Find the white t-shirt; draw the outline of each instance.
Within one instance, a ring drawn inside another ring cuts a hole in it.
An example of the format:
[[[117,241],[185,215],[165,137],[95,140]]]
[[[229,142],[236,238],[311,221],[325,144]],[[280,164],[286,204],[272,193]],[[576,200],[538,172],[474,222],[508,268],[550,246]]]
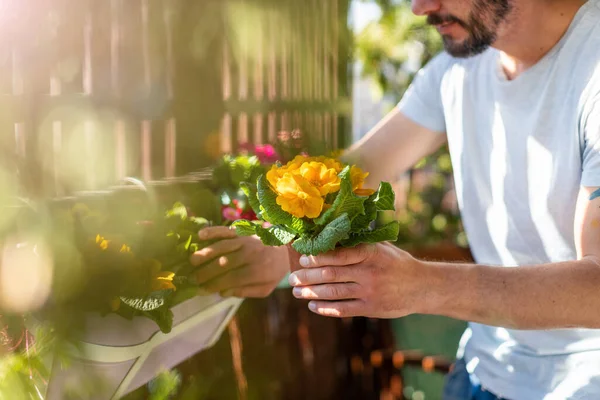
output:
[[[476,263],[512,267],[577,259],[574,241],[574,217],[579,186],[600,186],[600,0],[590,0],[580,9],[563,38],[542,60],[512,81],[508,81],[501,70],[498,50],[490,49],[473,58],[457,59],[444,53],[432,60],[419,74],[399,105],[401,112],[424,127],[447,134],[454,172],[458,199],[464,225]],[[462,341],[462,349],[469,369],[485,388],[500,396],[515,400],[558,399],[600,399],[600,330],[572,329],[536,331],[513,330],[471,323]]]

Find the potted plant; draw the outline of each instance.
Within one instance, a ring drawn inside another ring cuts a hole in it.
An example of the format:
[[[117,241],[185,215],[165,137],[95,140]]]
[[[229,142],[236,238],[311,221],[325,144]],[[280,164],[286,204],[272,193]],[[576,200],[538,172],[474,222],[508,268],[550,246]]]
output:
[[[14,228],[5,232],[2,271],[11,271],[26,263],[35,273],[50,265],[52,272],[44,282],[52,281],[51,289],[38,308],[24,312],[26,345],[17,346],[12,350],[22,356],[31,367],[18,370],[16,374],[27,375],[34,384],[22,386],[29,393],[45,399],[86,398],[109,399],[118,398],[145,384],[164,369],[169,369],[215,343],[241,303],[242,299],[222,298],[216,294],[204,293],[191,278],[194,270],[188,260],[190,254],[206,245],[197,239],[197,231],[208,224],[221,222],[219,203],[215,194],[199,182],[173,182],[157,185],[153,191],[138,182],[135,188],[126,187],[24,208],[15,213]]]

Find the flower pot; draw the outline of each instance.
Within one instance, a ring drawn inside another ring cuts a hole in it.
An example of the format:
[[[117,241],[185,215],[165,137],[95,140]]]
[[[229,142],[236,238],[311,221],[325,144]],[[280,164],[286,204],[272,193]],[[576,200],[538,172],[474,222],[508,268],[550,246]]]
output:
[[[162,371],[170,369],[199,352],[212,346],[217,340],[243,300],[235,298],[222,298],[217,295],[195,297],[173,307],[174,318],[172,331],[166,335],[160,332],[154,322],[146,318],[137,317],[130,321],[114,314],[103,317],[96,315],[90,315],[86,322],[85,336],[78,345],[79,349],[67,367],[63,367],[56,359],[51,361],[51,378],[47,386],[45,399],[50,400],[66,399],[69,393],[76,393],[75,398],[102,400],[117,399],[144,385]]]

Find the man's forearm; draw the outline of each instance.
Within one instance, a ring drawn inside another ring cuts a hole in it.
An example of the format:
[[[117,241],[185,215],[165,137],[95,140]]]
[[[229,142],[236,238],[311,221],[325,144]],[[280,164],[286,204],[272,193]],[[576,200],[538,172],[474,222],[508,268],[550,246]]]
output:
[[[440,147],[446,141],[445,134],[430,131],[407,118],[396,108],[369,132],[342,155],[342,160],[347,163],[356,164],[371,174],[367,180],[367,187],[377,187],[380,181],[394,179],[409,169],[422,158],[430,154]]]
[[[494,267],[470,264],[425,263],[430,284],[426,291],[423,313],[436,314],[489,325],[524,330],[532,329],[585,328],[600,328],[600,260],[595,257],[587,257],[582,260],[514,268]]]

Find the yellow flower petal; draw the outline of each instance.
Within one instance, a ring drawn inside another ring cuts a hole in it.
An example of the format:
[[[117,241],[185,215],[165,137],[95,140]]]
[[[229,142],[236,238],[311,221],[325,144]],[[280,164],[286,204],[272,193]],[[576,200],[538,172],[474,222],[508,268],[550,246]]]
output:
[[[350,174],[351,180],[354,193],[360,196],[369,196],[376,192],[375,190],[369,189],[363,189],[363,186],[367,177],[368,177],[369,173],[364,171],[360,168],[354,165],[351,167]]]
[[[271,186],[275,188],[277,185],[278,181],[282,178],[285,173],[287,173],[287,169],[284,167],[278,167],[274,164],[268,172],[267,171],[266,177]]]
[[[331,168],[335,170],[338,174],[342,171],[344,167],[343,166],[339,161],[334,158],[330,158],[322,156],[316,158],[316,161],[324,163],[327,167],[327,168]]]
[[[319,216],[322,210],[324,202],[319,190],[306,179],[300,175],[291,173],[286,173],[278,182],[276,189],[279,194],[276,200],[283,210],[299,218],[307,217],[311,218],[315,218]]]
[[[167,290],[176,290],[176,288],[172,281],[175,275],[173,272],[167,271],[160,271],[153,277],[152,284],[152,291]]]
[[[321,196],[325,196],[330,193],[334,193],[339,191],[341,181],[335,169],[327,167],[324,163],[312,161],[313,162],[306,162],[299,168],[299,174],[307,180],[319,190]]]
[[[375,190],[371,189],[357,189],[353,192],[358,196],[366,196],[366,197],[370,196],[375,193]]]

